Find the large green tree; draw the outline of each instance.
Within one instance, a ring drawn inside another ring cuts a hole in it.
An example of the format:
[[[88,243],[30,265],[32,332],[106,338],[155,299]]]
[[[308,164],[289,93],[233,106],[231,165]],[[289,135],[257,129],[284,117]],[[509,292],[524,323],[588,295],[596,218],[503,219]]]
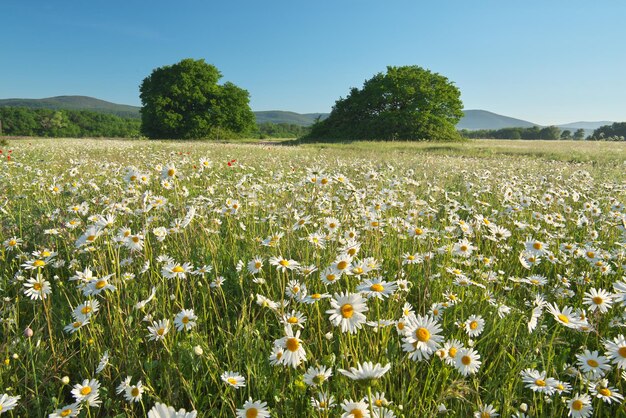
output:
[[[365,82],[362,89],[352,88],[348,96],[337,100],[328,118],[315,124],[308,138],[327,139],[432,140],[456,140],[460,138],[455,126],[463,115],[459,89],[445,77],[417,66],[407,66],[395,67],[389,66],[386,73],[379,73]]]
[[[246,134],[255,129],[255,117],[249,106],[249,93],[233,84],[228,82],[222,85],[218,84],[221,74],[215,66],[208,64],[203,60],[183,59],[180,63],[155,69],[142,83],[140,87],[142,126],[142,133],[150,138],[192,139],[199,138],[223,138]]]

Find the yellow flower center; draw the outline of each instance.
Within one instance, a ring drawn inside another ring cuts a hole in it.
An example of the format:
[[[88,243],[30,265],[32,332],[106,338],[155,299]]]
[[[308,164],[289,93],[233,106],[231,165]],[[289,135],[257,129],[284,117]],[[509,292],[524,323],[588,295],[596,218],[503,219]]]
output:
[[[352,317],[354,313],[354,309],[352,305],[350,304],[343,304],[340,309],[342,317],[348,319]]]
[[[231,377],[227,379],[227,382],[231,384],[232,385],[236,385],[237,383],[236,379],[235,379],[232,377]]]
[[[246,418],[257,418],[258,414],[258,409],[253,407],[252,407],[246,410]]]
[[[33,264],[33,266],[38,267],[42,267],[46,265],[45,261],[41,260],[36,260]]]
[[[466,245],[462,245],[460,248],[461,251],[464,252],[468,250],[468,247]]]
[[[375,292],[381,292],[385,289],[384,288],[381,284],[378,283],[371,285],[370,290],[371,290]]]
[[[160,336],[163,336],[165,333],[165,328],[160,328],[157,330],[157,334]]]
[[[295,324],[299,322],[298,321],[297,317],[293,316],[289,318],[288,318],[287,322],[291,324]]]
[[[377,221],[372,221],[371,224],[372,227],[377,227],[379,226],[379,222]]]
[[[415,256],[414,255],[410,255],[406,257],[408,258],[407,259],[411,261],[415,260]]]
[[[134,181],[132,182],[136,181],[137,177],[136,175],[132,175],[131,177],[130,175],[130,181]]]
[[[422,328],[418,328],[415,332],[416,338],[421,342],[426,342],[430,340],[431,335],[428,329],[421,327]]]
[[[621,357],[626,358],[626,346],[622,346],[618,349],[618,353]]]
[[[542,247],[542,243],[538,242],[536,242],[533,244],[533,248],[536,250],[540,250]]]
[[[331,222],[328,226],[330,226],[328,227],[332,229],[336,228],[337,225],[336,224]]]
[[[107,281],[105,280],[100,280],[95,284],[96,289],[100,289],[104,288],[107,284]]]
[[[452,358],[454,358],[456,355],[457,351],[458,351],[456,347],[451,347],[448,351],[449,356]]]
[[[588,365],[595,368],[596,367],[600,366],[599,365],[598,361],[597,361],[593,359],[588,359],[587,362]]]
[[[607,388],[601,388],[598,392],[604,396],[606,396],[608,397],[612,395],[612,391]]]
[[[576,411],[580,411],[583,409],[584,405],[582,401],[577,399],[572,404],[572,409]]]
[[[131,390],[131,395],[134,397],[138,397],[140,393],[140,391],[137,387],[133,387]]]
[[[82,388],[81,387],[80,394],[84,396],[85,396],[89,395],[92,391],[91,387],[90,386],[86,386]]]
[[[255,262],[254,266],[256,269],[260,269],[262,267],[262,263],[258,262]]]
[[[363,413],[360,409],[356,409],[356,408],[352,410],[351,409],[350,414],[352,414],[354,418],[363,418]]]
[[[32,286],[35,291],[41,291],[42,287],[43,286],[39,283],[34,283],[33,286]]]
[[[537,379],[536,381],[535,379],[535,385],[540,387],[544,387],[546,386],[546,382],[545,381],[541,379]]]
[[[341,261],[337,264],[337,268],[340,270],[343,270],[347,268],[348,264],[348,262],[346,261]]]
[[[478,323],[477,321],[472,321],[469,326],[469,327],[471,330],[475,330],[477,329],[479,324]]]
[[[190,320],[189,317],[185,316],[181,319],[181,321],[184,325],[185,324],[189,323]]]
[[[319,299],[321,298],[321,294],[317,293],[313,294],[311,296],[312,299]]]
[[[286,347],[289,351],[293,352],[297,351],[300,346],[300,344],[297,338],[295,338],[291,337],[293,338],[288,338],[286,342]]]
[[[470,356],[464,355],[461,359],[462,364],[466,366],[472,363],[470,362],[472,361]]]
[[[359,267],[355,267],[353,270],[353,273],[356,274],[362,274],[364,272],[363,268]]]
[[[419,228],[416,228],[414,231],[415,235],[421,235],[423,234],[423,230]]]
[[[558,317],[558,319],[564,323],[566,323],[566,324],[570,322],[568,317],[562,314],[559,314]]]
[[[96,238],[96,236],[94,235],[91,235],[87,236],[86,240],[91,242],[95,240]]]
[[[71,408],[68,408],[61,411],[60,416],[62,417],[66,417],[70,415],[73,411]]]
[[[133,235],[132,240],[134,243],[138,243],[140,241],[139,237],[135,236],[134,237]]]
[[[171,177],[174,176],[175,172],[175,169],[172,168],[167,171],[167,175]]]
[[[17,241],[12,239],[12,241],[11,239],[8,243],[8,245],[12,247],[13,246],[17,245]]]
[[[337,278],[336,277],[334,274],[328,274],[326,277],[327,280],[332,282],[333,281]]]
[[[79,328],[82,324],[82,322],[78,321],[77,321],[72,324],[73,328]]]
[[[289,265],[289,261],[284,259],[283,259],[279,261],[279,264],[284,267],[288,267]]]
[[[356,248],[350,248],[347,252],[348,255],[353,256],[356,254],[357,250]]]
[[[593,258],[595,257],[595,253],[591,251],[587,251],[589,252],[586,252],[586,256],[589,258]]]
[[[92,310],[93,309],[89,306],[86,306],[81,309],[81,313],[85,314],[85,315],[91,312]]]

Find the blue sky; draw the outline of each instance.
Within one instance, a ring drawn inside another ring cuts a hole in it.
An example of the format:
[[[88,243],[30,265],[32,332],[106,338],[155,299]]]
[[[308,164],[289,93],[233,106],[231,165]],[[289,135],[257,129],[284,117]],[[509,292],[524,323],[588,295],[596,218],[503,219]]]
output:
[[[446,76],[460,88],[465,109],[483,109],[541,124],[554,124],[585,120],[626,120],[626,1],[550,0],[505,1],[401,0],[240,1],[177,0],[173,1],[0,0],[0,98],[18,97],[39,98],[60,95],[86,95],[118,103],[140,105],[138,85],[154,68],[175,63],[184,58],[204,59],[222,71],[224,81],[230,81],[250,91],[252,110],[289,110],[302,113],[329,112],[336,99],[389,65],[419,65]]]

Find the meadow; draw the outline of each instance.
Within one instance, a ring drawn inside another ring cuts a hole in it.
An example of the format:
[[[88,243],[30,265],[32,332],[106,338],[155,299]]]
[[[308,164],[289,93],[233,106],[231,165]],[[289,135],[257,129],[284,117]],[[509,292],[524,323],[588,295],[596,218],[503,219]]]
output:
[[[27,139],[9,141],[0,158],[0,415],[70,417],[306,417],[379,418],[431,416],[464,417],[626,416],[623,400],[626,383],[626,144],[553,141],[476,141],[454,144],[373,143],[274,145],[109,140]]]

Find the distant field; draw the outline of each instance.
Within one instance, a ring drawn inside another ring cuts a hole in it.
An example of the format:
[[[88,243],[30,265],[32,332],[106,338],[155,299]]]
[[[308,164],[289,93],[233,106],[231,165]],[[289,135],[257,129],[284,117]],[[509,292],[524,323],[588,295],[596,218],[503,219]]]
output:
[[[16,401],[15,416],[142,417],[158,403],[197,412],[198,417],[428,417],[432,416],[487,417],[626,416],[622,400],[626,385],[626,143],[480,140],[461,143],[371,143],[293,145],[292,141],[245,141],[235,144],[203,142],[52,139],[11,139],[0,155],[0,407]]]

